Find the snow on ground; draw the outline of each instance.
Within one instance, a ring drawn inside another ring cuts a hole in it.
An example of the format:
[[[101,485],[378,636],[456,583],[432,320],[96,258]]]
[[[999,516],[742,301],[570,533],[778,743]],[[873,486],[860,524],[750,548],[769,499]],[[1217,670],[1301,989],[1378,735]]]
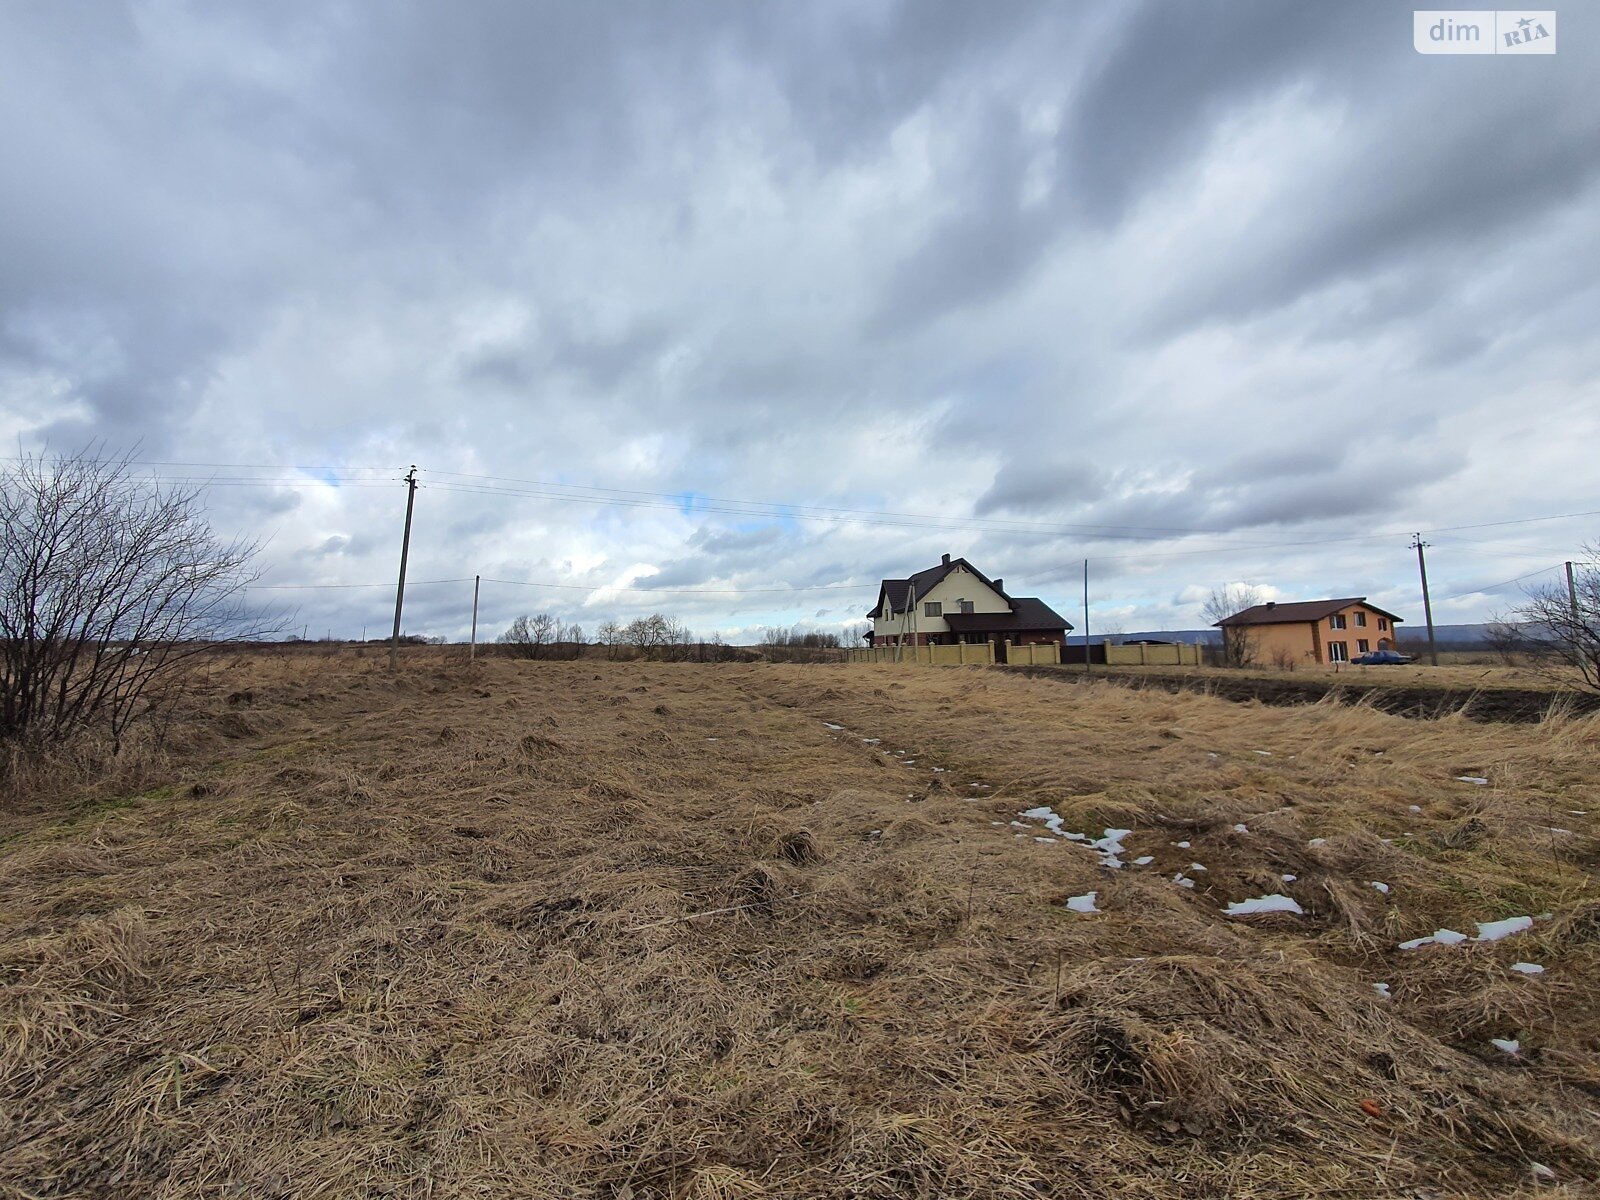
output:
[[[1225,909],[1226,915],[1233,916],[1278,912],[1286,912],[1304,915],[1304,911],[1299,904],[1290,897],[1280,894],[1273,894],[1231,903]]]
[[[1377,994],[1382,998],[1387,1000],[1392,998],[1388,982],[1377,982],[1372,985]]]
[[[1050,832],[1069,841],[1083,843],[1101,856],[1102,865],[1116,870],[1124,865],[1118,856],[1125,852],[1121,840],[1132,833],[1131,829],[1105,829],[1101,838],[1091,840],[1083,833],[1066,830],[1061,817],[1048,806],[1039,806],[1021,812],[1018,816],[1043,823]],[[1041,841],[1052,840],[1045,838],[1036,838]],[[1021,824],[1013,820],[1012,825]]]
[[[1486,786],[1490,781],[1485,777],[1464,775],[1464,776],[1455,777],[1456,781],[1464,782],[1480,786]]]
[[[1368,881],[1369,885],[1383,894],[1388,894],[1391,886],[1386,883],[1378,881]]]
[[[1532,976],[1544,973],[1545,969],[1542,965],[1528,962],[1518,962],[1511,965],[1511,970],[1525,975]]]
[[[1481,942],[1491,942],[1531,928],[1533,924],[1533,918],[1529,916],[1522,916],[1495,921],[1478,923],[1478,934],[1475,940]]]
[[[1102,911],[1096,905],[1097,891],[1091,891],[1083,895],[1070,897],[1066,903],[1066,907],[1071,911],[1084,914],[1096,914]]]
[[[1467,935],[1448,929],[1438,929],[1433,935],[1416,938],[1400,943],[1398,948],[1402,950],[1412,950],[1428,944],[1451,945],[1458,944],[1467,940]]]
[[[1237,823],[1232,826],[1234,832],[1243,834],[1250,832],[1244,823]]]
[[[1520,1052],[1520,1043],[1515,1039],[1506,1039],[1494,1038],[1489,1041],[1494,1047],[1510,1055],[1518,1055]]]
[[[1179,886],[1192,889],[1196,886],[1194,881],[1179,873],[1173,878],[1173,882]]]
[[[831,731],[842,731],[843,726],[841,725],[825,721],[821,723]]]

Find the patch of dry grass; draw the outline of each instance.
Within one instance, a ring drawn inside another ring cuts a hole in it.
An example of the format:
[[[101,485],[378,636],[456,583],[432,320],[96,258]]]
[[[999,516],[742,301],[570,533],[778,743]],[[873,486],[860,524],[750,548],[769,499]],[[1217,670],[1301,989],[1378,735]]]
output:
[[[421,661],[391,680],[374,657],[220,663],[186,720],[186,741],[126,793],[73,786],[7,814],[0,857],[0,1186],[21,1195],[482,1196],[1436,1196],[1532,1193],[1539,1163],[1575,1196],[1600,1176],[1593,1094],[1600,1085],[1600,899],[1593,891],[1600,720],[1509,727],[1393,718],[1358,707],[1267,708],[1097,684],[1074,688],[977,669]],[[1398,951],[1399,940],[1506,916],[1552,914],[1504,942]],[[1128,828],[1121,870],[1017,814],[1044,804],[1082,833]],[[1304,913],[1228,919],[1225,903],[1275,891],[1294,897]],[[1065,899],[1093,890],[1100,914],[1068,912]],[[1515,1059],[1489,1047],[1490,1036],[1520,1039]]]

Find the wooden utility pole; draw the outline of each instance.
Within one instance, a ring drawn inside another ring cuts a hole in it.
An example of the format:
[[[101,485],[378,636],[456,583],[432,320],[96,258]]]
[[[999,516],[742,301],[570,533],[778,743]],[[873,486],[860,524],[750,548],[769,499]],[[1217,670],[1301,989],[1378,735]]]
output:
[[[1571,560],[1564,563],[1571,615],[1576,629],[1579,623],[1579,608],[1575,585],[1574,565]]]
[[[398,579],[395,612],[389,659],[389,672],[395,672],[398,666],[398,654],[403,605],[403,596],[406,576],[409,544],[416,487],[416,468],[413,464],[405,477],[408,487],[406,512]]]
[[[481,576],[475,574],[471,630],[471,639],[469,653],[469,661],[475,660],[476,635],[479,595]]]
[[[1084,625],[1085,675],[1091,674],[1091,659],[1089,639],[1090,626],[1088,586],[1088,575],[1089,561],[1086,557],[1084,561],[1083,574],[1083,603]]]
[[[1415,533],[1411,546],[1417,551],[1428,638],[1430,660],[1432,665],[1438,667],[1438,658],[1428,582],[1427,577],[1424,550],[1428,544],[1420,538],[1420,533]]]

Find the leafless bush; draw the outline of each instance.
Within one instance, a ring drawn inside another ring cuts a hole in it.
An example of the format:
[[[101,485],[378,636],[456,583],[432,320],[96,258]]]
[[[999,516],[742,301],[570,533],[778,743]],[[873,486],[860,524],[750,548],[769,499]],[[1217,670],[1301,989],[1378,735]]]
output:
[[[1240,667],[1248,665],[1254,660],[1257,650],[1257,642],[1254,629],[1248,625],[1223,623],[1229,618],[1262,602],[1261,590],[1249,584],[1227,584],[1214,589],[1202,606],[1204,617],[1220,629],[1222,637],[1222,659],[1225,665]]]
[[[100,727],[117,751],[132,723],[149,714],[169,711],[182,692],[192,661],[219,641],[244,641],[269,633],[242,605],[258,546],[248,541],[219,541],[206,521],[198,487],[173,487],[138,477],[128,458],[106,461],[84,452],[73,456],[27,456],[0,471],[0,741],[55,743],[84,728]]]
[[[1574,573],[1571,591],[1564,585],[1547,585],[1526,591],[1526,600],[1513,612],[1517,648],[1532,655],[1534,670],[1552,670],[1564,666],[1576,670],[1585,689],[1600,692],[1600,567],[1591,562]],[[1585,552],[1591,560],[1600,559],[1600,544],[1585,546]]]

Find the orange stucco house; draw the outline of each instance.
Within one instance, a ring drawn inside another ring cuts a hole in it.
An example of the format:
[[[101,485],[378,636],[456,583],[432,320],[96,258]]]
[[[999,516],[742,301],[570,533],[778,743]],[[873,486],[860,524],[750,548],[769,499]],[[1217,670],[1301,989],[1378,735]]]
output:
[[[1394,649],[1400,617],[1369,604],[1364,597],[1297,602],[1257,604],[1216,623],[1226,631],[1246,631],[1254,663],[1287,666],[1302,663],[1323,664],[1345,662],[1369,650]]]

